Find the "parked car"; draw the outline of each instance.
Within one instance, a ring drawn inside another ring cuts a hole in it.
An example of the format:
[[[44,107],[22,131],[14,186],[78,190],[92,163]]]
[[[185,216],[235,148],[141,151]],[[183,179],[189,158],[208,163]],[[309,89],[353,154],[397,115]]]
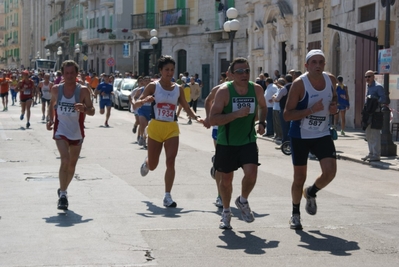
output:
[[[115,86],[114,89],[114,94],[112,100],[114,107],[120,110],[124,108],[129,108],[130,105],[128,97],[131,93],[133,89],[135,89],[138,85],[137,79],[133,79],[125,78],[120,81],[115,90]]]
[[[113,92],[115,93],[117,89],[117,88],[121,82],[122,80],[122,78],[115,78],[113,84]],[[115,107],[114,95],[113,97],[113,94],[111,98],[112,106]]]

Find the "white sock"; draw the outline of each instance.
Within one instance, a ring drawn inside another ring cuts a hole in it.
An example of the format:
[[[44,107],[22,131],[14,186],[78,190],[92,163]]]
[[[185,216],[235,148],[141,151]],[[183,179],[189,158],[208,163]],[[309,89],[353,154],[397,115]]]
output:
[[[226,213],[227,213],[231,212],[230,208],[224,209],[226,208],[223,208],[223,212]]]
[[[63,196],[67,197],[67,191],[60,191],[60,197]]]
[[[171,196],[170,192],[165,192],[165,198],[171,198]]]
[[[247,203],[248,202],[246,198],[243,198],[241,195],[239,201],[243,204]]]

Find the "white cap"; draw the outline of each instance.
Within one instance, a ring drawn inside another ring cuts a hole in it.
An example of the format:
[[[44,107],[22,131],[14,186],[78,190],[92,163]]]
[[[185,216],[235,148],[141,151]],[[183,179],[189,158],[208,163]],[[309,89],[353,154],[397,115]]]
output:
[[[306,63],[308,62],[310,58],[314,56],[319,55],[323,56],[325,59],[324,52],[323,54],[322,50],[318,49],[314,49],[312,50],[311,50],[307,53],[306,58]]]

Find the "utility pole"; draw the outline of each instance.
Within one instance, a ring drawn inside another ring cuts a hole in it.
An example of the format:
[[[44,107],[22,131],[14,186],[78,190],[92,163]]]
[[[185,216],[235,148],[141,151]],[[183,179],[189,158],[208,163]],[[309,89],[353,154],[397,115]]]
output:
[[[393,143],[392,139],[392,135],[390,131],[390,111],[389,107],[390,102],[389,93],[389,73],[384,73],[384,85],[383,83],[384,89],[386,102],[382,108],[383,116],[383,127],[381,133],[381,156],[397,156],[397,146]],[[390,48],[390,6],[394,4],[396,0],[381,0],[382,6],[386,8],[385,29],[385,33],[384,48],[386,49]]]

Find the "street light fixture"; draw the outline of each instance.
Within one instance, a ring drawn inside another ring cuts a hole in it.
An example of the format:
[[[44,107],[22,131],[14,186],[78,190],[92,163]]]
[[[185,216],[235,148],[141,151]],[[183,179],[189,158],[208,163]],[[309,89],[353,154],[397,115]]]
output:
[[[37,50],[36,59],[40,59],[40,52],[38,51]]]
[[[152,29],[150,32],[150,35],[153,37],[150,39],[150,43],[153,47],[153,75],[155,75],[156,71],[156,56],[155,47],[158,43],[159,39],[158,41],[157,35],[158,33],[156,29]]]
[[[238,13],[237,9],[233,8],[229,8],[226,12],[227,17],[229,20],[230,21],[226,21],[223,26],[224,30],[225,31],[229,34],[230,44],[230,62],[234,61],[233,60],[233,41],[235,37],[235,35],[238,30],[240,26],[240,22],[236,19],[238,15]]]
[[[46,49],[46,53],[47,59],[49,59],[51,54],[49,49]]]
[[[61,64],[63,52],[62,53],[62,48],[60,45],[57,50],[57,56],[59,56],[59,69],[61,69]]]
[[[80,50],[80,46],[81,45],[77,44],[75,46],[75,51],[74,51],[76,55],[76,62],[79,66],[79,56],[81,51]]]

